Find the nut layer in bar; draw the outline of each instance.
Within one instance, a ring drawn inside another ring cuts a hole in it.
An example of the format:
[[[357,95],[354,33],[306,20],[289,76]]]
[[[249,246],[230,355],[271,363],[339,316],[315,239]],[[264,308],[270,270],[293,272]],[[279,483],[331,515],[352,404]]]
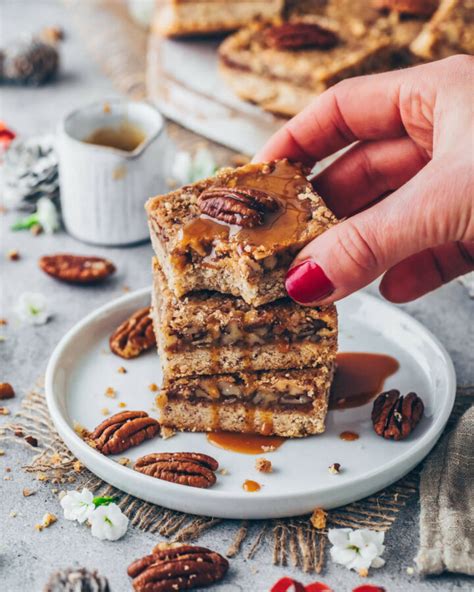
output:
[[[289,437],[300,437],[323,432],[325,428],[325,418],[327,413],[329,392],[334,370],[334,362],[314,368],[298,370],[236,373],[212,376],[191,377],[173,380],[165,383],[156,400],[157,405],[160,410],[160,423],[165,426],[187,431],[227,431]]]
[[[252,371],[312,367],[333,362],[337,348],[337,313],[334,305],[319,307],[303,307],[286,298],[255,308],[245,303],[242,299],[214,292],[194,292],[180,299],[175,297],[169,289],[163,273],[156,258],[153,263],[153,302],[152,315],[157,343],[165,378],[193,375],[229,373],[237,369]]]
[[[301,165],[293,164],[285,159],[265,164],[251,164],[235,169],[222,169],[213,177],[184,187],[168,194],[151,198],[146,204],[153,247],[170,289],[178,297],[195,290],[213,290],[243,298],[249,305],[258,306],[286,296],[284,280],[287,269],[297,252],[310,241],[336,223],[337,219],[315,192],[305,176],[306,172]]]

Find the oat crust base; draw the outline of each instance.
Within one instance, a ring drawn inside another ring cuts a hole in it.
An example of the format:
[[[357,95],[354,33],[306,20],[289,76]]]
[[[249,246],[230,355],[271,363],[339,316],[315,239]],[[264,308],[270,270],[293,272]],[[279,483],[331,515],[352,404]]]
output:
[[[249,408],[242,404],[217,405],[205,402],[193,403],[183,400],[174,400],[165,404],[161,409],[160,424],[182,431],[204,432],[217,431],[228,431],[242,433],[257,433],[265,435],[274,435],[291,438],[303,437],[324,432],[325,428],[325,419],[327,412],[327,398],[315,401],[314,408],[311,413],[304,413],[291,410],[271,410],[271,424],[269,424],[269,411],[256,409],[252,414],[251,422],[249,419]]]

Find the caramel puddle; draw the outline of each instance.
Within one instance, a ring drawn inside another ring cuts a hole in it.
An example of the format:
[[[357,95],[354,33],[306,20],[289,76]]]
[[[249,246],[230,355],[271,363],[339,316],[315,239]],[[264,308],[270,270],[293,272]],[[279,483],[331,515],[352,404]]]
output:
[[[348,441],[354,441],[359,439],[359,435],[355,432],[349,431],[343,431],[339,436],[341,440]]]
[[[212,432],[207,434],[208,441],[213,445],[231,451],[246,454],[258,454],[271,452],[281,446],[286,440],[286,438],[274,436],[265,436],[257,434],[245,433],[223,432]]]
[[[345,409],[359,407],[369,402],[382,391],[386,379],[399,369],[399,362],[393,357],[383,354],[351,352],[337,353],[336,362],[337,367],[331,390],[329,409]]]
[[[256,492],[260,490],[261,489],[261,485],[257,482],[252,480],[247,480],[243,483],[242,487],[245,491],[250,492]]]

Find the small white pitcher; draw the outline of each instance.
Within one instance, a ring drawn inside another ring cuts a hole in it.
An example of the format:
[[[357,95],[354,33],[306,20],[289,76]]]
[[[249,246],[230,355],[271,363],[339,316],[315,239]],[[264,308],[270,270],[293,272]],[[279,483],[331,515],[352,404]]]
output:
[[[166,137],[163,118],[157,110],[147,103],[117,99],[98,102],[74,111],[65,117],[59,127],[58,149],[62,215],[66,228],[71,235],[84,242],[107,246],[122,246],[140,242],[149,239],[144,204],[148,197],[166,192],[165,173],[165,151]],[[126,151],[111,147],[88,143],[84,141],[97,129],[120,126],[124,121],[141,129],[145,136],[145,140],[132,151]]]

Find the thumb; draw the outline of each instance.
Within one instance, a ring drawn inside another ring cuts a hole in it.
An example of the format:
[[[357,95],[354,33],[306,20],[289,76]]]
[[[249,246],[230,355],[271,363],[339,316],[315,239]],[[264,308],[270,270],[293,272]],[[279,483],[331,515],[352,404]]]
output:
[[[407,257],[432,246],[442,244],[450,240],[458,240],[458,236],[452,236],[461,225],[456,220],[461,206],[453,184],[447,187],[446,178],[453,178],[439,171],[439,164],[432,167],[433,160],[401,188],[372,207],[341,222],[312,241],[299,253],[286,277],[286,288],[291,298],[304,305],[329,303],[344,297],[370,283],[386,270]]]

